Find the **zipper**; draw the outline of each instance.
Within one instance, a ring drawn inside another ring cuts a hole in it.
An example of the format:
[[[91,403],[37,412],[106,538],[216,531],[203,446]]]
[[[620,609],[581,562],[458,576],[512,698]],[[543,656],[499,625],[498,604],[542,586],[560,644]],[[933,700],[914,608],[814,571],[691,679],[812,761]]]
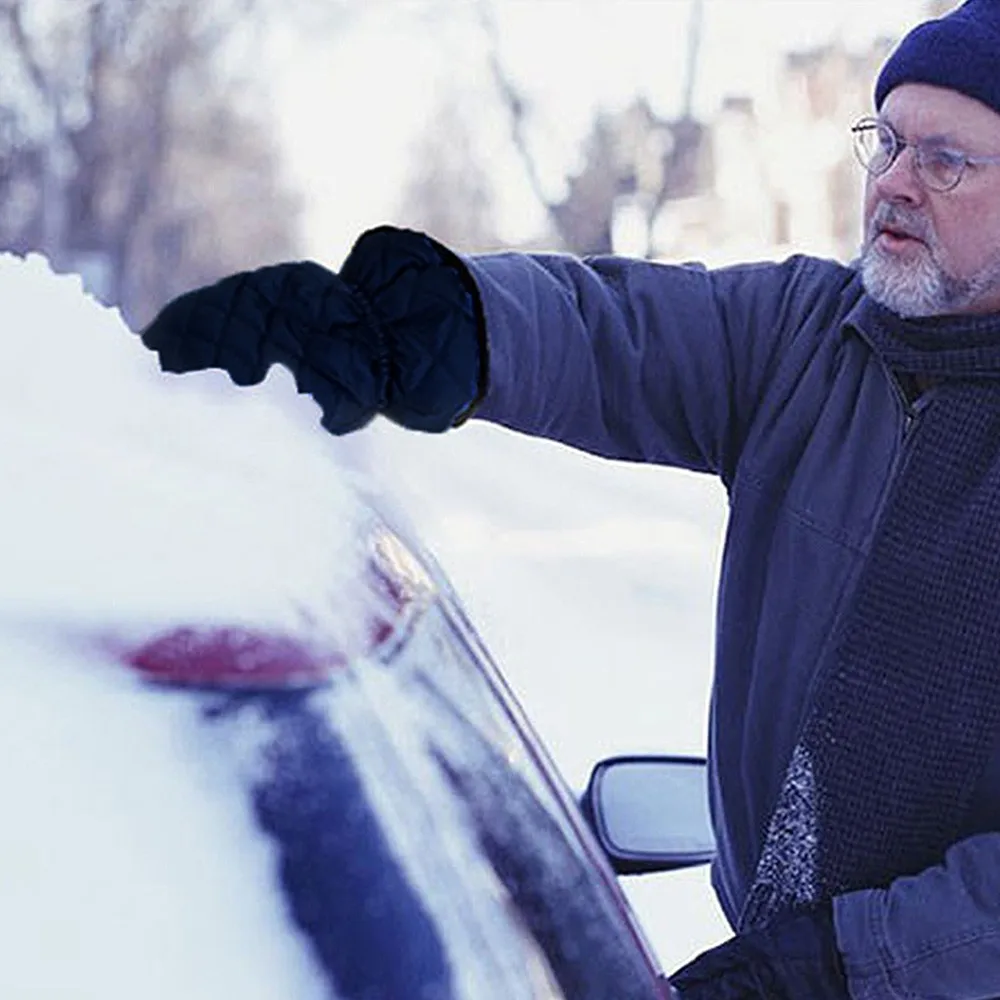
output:
[[[894,484],[910,437],[920,416],[934,396],[934,387],[926,389],[912,403],[908,400],[895,374],[877,349],[875,345],[862,329],[854,327],[856,333],[864,340],[883,371],[898,406],[901,418],[901,427],[897,443],[897,449],[886,481],[886,485],[874,523],[878,525],[886,499]]]
[[[884,489],[873,517],[869,542],[873,539],[881,522],[887,504],[894,491],[896,483],[910,450],[909,446],[918,427],[920,418],[932,399],[934,392],[933,387],[926,390],[912,402],[908,400],[894,374],[885,362],[880,358],[878,359],[889,381],[900,409],[901,419],[897,436],[896,450],[886,477]]]
[[[902,430],[898,443],[900,449],[896,455],[888,482],[890,487],[898,467],[898,460],[902,449],[911,432],[918,415],[918,404],[924,397],[924,393],[912,402],[908,399],[896,375],[882,358],[876,354],[879,363],[889,383],[900,410],[902,421]]]

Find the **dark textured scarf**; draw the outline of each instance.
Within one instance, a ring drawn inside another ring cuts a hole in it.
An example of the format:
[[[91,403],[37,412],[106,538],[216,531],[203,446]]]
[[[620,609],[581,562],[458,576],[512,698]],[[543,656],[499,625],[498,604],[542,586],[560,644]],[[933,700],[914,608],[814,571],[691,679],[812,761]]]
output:
[[[756,875],[740,923],[743,930],[766,922],[771,916],[859,888],[879,886],[938,862],[961,834],[970,800],[1000,733],[1000,320],[996,317],[903,321],[865,298],[857,316],[857,327],[893,372],[934,382],[933,394],[908,433],[901,460],[850,603],[821,662],[803,724],[770,824]]]

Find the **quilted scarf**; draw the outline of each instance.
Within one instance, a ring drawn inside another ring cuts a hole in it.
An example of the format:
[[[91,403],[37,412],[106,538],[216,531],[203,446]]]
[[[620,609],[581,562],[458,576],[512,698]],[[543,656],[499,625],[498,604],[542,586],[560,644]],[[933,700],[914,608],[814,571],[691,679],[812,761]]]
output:
[[[1000,732],[1000,321],[995,316],[904,321],[865,297],[857,315],[857,327],[892,372],[934,383],[922,412],[912,424],[866,560],[817,673],[801,729],[769,825],[755,878],[740,920],[740,931],[761,925],[777,914],[827,900],[849,890],[880,886],[941,861],[946,849],[960,838],[971,797]]]

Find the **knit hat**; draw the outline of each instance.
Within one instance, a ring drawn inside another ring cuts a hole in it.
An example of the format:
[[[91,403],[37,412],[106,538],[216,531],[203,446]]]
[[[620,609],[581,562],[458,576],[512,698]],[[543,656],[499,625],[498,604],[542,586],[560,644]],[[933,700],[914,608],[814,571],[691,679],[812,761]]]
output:
[[[920,24],[904,37],[882,68],[875,88],[875,106],[880,109],[889,92],[902,83],[924,83],[958,91],[987,105],[1000,115],[1000,0],[967,0],[961,6],[944,17]]]

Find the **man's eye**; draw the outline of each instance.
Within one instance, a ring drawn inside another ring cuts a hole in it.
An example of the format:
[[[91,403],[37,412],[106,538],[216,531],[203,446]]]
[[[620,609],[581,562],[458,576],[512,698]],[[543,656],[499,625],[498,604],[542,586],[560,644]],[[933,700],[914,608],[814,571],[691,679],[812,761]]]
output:
[[[925,155],[929,166],[936,170],[951,171],[961,169],[965,161],[965,155],[959,152],[945,148],[931,148],[926,151]]]
[[[883,154],[891,152],[895,146],[895,141],[893,133],[889,129],[882,127],[876,127],[865,135],[870,148],[877,148],[878,152]]]

